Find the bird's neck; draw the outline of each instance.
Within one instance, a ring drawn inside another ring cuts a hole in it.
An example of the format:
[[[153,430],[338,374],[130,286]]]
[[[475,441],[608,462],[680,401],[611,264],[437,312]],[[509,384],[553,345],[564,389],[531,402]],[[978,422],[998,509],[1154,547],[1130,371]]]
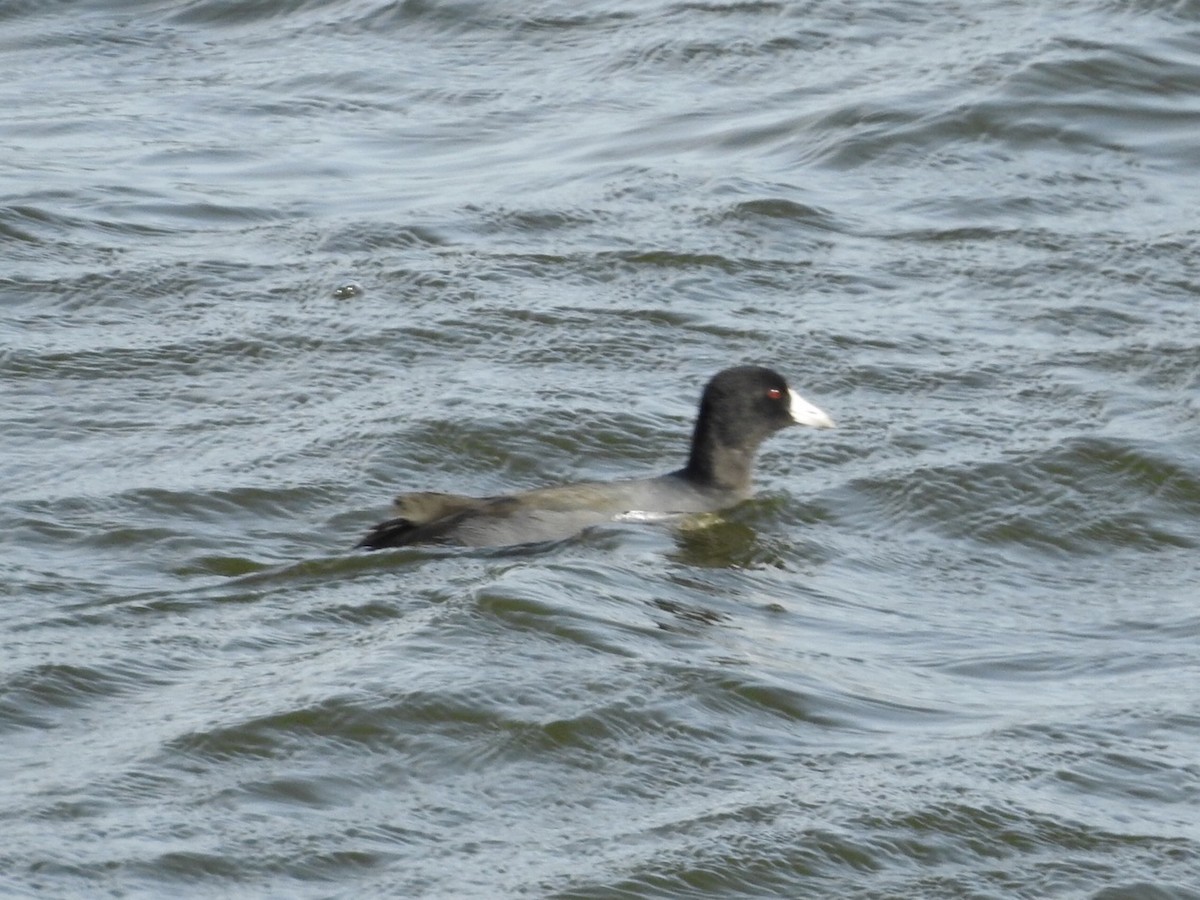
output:
[[[747,495],[752,491],[753,465],[758,445],[735,448],[724,442],[714,429],[698,422],[687,466],[683,471],[683,475],[694,482]]]

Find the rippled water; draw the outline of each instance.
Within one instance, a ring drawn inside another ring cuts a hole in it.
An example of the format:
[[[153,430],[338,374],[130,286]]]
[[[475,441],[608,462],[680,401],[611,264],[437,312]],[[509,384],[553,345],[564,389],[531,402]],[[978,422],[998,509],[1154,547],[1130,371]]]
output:
[[[1200,5],[1194,2],[948,3],[532,3],[342,0],[36,3],[0,0],[0,243],[3,661],[0,671],[0,892],[7,896],[852,897],[1200,898],[1200,225]],[[652,473],[679,465],[700,385],[719,367],[749,361],[773,364],[839,421],[838,431],[778,434],[760,461],[760,497],[699,532],[624,523],[549,547],[504,551],[348,551],[399,489],[489,493],[561,480]]]

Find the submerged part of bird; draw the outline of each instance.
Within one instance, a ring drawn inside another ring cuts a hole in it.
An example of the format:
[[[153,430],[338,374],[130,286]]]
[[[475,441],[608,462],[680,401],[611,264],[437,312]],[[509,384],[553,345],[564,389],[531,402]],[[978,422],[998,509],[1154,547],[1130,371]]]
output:
[[[783,377],[766,367],[744,366],[724,370],[711,378],[702,395],[687,464],[681,469],[654,477],[606,482],[583,482],[546,487],[518,493],[480,498],[433,492],[406,493],[396,498],[393,517],[373,527],[356,547],[376,549],[422,543],[436,543],[480,547],[505,546],[567,538],[591,526],[614,521],[645,521],[687,514],[712,513],[728,508],[751,496],[754,457],[761,443],[774,432],[794,424],[826,429],[835,425],[828,415],[790,389]]]

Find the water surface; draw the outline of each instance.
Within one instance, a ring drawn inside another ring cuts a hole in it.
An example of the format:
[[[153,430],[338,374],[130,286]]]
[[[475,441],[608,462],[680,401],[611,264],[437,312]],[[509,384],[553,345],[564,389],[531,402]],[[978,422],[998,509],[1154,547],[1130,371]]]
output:
[[[1,0],[0,348],[4,659],[0,667],[0,892],[10,896],[853,897],[1200,898],[1200,554],[1200,228],[1200,6],[1188,2],[956,3],[461,3],[294,0],[41,4]],[[654,473],[680,464],[700,386],[715,370],[745,361],[773,364],[839,421],[838,431],[778,434],[761,455],[758,498],[698,532],[625,522],[557,545],[510,552],[409,549],[363,556],[348,549],[401,489],[498,492],[563,480]]]

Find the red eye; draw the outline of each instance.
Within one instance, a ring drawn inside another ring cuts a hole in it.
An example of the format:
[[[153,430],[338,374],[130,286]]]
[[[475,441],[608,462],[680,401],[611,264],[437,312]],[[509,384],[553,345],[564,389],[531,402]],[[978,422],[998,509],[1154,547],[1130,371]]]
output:
[[[773,388],[766,390],[766,395],[769,399],[774,400],[779,400],[782,396],[782,392],[780,389]]]

